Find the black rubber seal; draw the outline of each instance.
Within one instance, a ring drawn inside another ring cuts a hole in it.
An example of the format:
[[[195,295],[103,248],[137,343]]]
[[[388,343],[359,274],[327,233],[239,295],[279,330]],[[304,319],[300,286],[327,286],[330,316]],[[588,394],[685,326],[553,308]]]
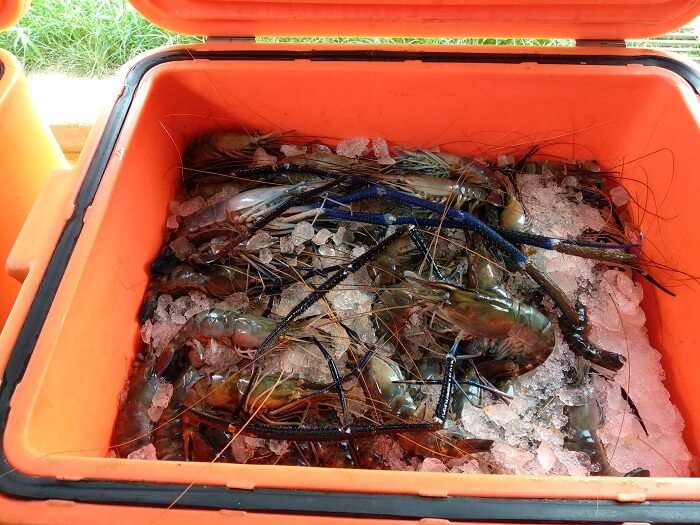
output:
[[[620,66],[638,64],[666,69],[684,78],[697,93],[700,89],[700,79],[697,72],[685,64],[666,57],[646,55],[627,57],[611,55],[562,55],[381,51],[201,51],[194,49],[169,51],[150,56],[135,65],[127,74],[123,91],[116,102],[106,124],[95,154],[90,163],[75,201],[75,208],[57,243],[4,371],[0,395],[0,493],[8,497],[36,500],[67,500],[100,504],[124,504],[166,507],[181,496],[187,485],[97,480],[64,480],[26,475],[11,468],[3,447],[11,397],[22,378],[82,228],[86,212],[93,200],[141,79],[152,67],[169,62],[198,59],[217,60],[258,60],[395,61],[420,60],[425,62],[498,63],[582,64]],[[310,491],[285,489],[231,489],[219,486],[193,485],[178,502],[177,508],[226,509],[263,512],[402,518],[406,519],[431,518],[451,520],[568,523],[616,523],[625,522],[672,523],[700,523],[700,501],[656,501],[637,504],[602,500],[571,500],[458,497],[435,498],[412,495]]]

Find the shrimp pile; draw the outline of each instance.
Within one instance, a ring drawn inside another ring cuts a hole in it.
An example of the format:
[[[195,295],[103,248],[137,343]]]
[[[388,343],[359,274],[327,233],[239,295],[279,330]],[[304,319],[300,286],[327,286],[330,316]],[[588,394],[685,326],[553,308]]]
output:
[[[115,424],[112,444],[119,457],[165,460],[482,473],[642,476],[667,474],[664,462],[646,460],[634,443],[661,439],[675,443],[673,471],[684,476],[690,458],[680,437],[682,420],[657,376],[657,406],[677,416],[675,428],[655,424],[624,379],[635,350],[610,335],[619,330],[647,337],[634,316],[641,299],[640,278],[670,294],[645,268],[640,243],[626,211],[626,192],[594,162],[541,160],[535,147],[516,158],[470,159],[448,153],[390,145],[382,139],[351,138],[334,146],[284,133],[252,136],[231,130],[198,137],[184,154],[182,194],[170,205],[165,246],[151,265],[151,279],[139,314],[143,344],[135,360]],[[616,322],[600,304],[617,295],[624,298]]]

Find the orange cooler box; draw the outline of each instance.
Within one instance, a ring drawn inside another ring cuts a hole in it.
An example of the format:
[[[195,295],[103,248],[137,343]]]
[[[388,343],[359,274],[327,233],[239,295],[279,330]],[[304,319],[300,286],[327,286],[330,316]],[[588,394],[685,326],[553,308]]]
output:
[[[219,128],[270,130],[292,129],[306,136],[381,136],[400,144],[450,144],[449,150],[466,155],[521,149],[527,144],[547,141],[549,154],[598,159],[604,167],[623,166],[633,196],[641,191],[633,179],[646,181],[660,204],[660,215],[647,214],[643,225],[652,256],[695,275],[700,274],[700,175],[700,73],[687,62],[657,52],[619,47],[610,41],[669,31],[700,13],[699,0],[524,1],[329,0],[325,2],[229,0],[137,0],[134,4],[155,23],[183,32],[216,36],[202,45],[162,49],[144,55],[124,69],[124,83],[110,111],[96,127],[79,165],[71,173],[54,176],[32,211],[9,258],[8,268],[24,284],[0,341],[0,366],[4,371],[0,393],[0,519],[15,523],[312,523],[364,523],[368,520],[550,523],[700,522],[700,479],[688,478],[574,478],[470,475],[126,460],[107,457],[118,400],[140,340],[137,313],[149,278],[147,269],[163,242],[167,209],[180,181],[180,153],[194,136]],[[695,454],[700,453],[700,330],[700,290],[693,285],[680,288],[675,299],[646,287],[645,308],[653,344],[662,351],[668,389],[686,419],[685,441]],[[240,37],[268,34],[308,35],[315,34],[553,36],[579,39],[574,48],[430,47],[258,44]]]
[[[42,122],[32,102],[26,78],[16,58],[5,50],[0,49],[0,172],[2,179],[2,205],[0,209],[0,260],[4,261],[8,256],[16,237],[44,183],[52,171],[65,166],[64,157],[48,126]],[[20,287],[19,282],[0,270],[0,329],[10,311]],[[28,7],[28,2],[20,2],[0,0],[0,30],[12,25]]]

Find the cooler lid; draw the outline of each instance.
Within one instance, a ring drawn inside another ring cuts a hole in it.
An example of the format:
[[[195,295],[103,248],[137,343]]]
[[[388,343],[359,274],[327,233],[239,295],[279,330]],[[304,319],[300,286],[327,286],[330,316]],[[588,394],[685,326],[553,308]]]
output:
[[[213,36],[330,36],[334,35],[468,37],[553,37],[583,39],[620,39],[644,37],[661,34],[677,28],[700,14],[700,0],[393,0],[132,0],[133,5],[154,23],[164,28],[183,33]]]
[[[28,8],[31,0],[0,0],[0,30],[3,30],[13,25],[24,13]]]

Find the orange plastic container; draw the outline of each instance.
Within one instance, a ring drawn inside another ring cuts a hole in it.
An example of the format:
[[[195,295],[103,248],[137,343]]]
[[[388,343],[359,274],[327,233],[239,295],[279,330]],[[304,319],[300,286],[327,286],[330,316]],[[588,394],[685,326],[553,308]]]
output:
[[[32,210],[7,264],[23,285],[0,341],[0,366],[5,370],[0,392],[0,470],[0,515],[15,523],[89,523],[127,520],[131,523],[218,521],[241,523],[295,521],[290,513],[315,515],[304,522],[362,523],[385,519],[478,522],[700,522],[700,479],[688,478],[543,478],[140,461],[106,458],[121,389],[139,343],[138,311],[148,279],[147,267],[162,245],[168,204],[179,182],[180,152],[194,136],[215,128],[290,129],[310,136],[382,136],[398,143],[444,146],[465,155],[519,151],[533,143],[546,143],[547,153],[598,159],[604,167],[623,166],[631,195],[643,195],[646,182],[660,204],[659,214],[648,214],[642,224],[652,256],[690,273],[700,274],[700,232],[696,219],[700,158],[700,74],[685,61],[654,52],[620,48],[523,49],[513,48],[269,45],[221,40],[190,47],[173,47],[148,53],[124,68],[124,83],[109,112],[95,128],[78,167],[52,179]],[[279,32],[357,32],[364,22],[377,34],[402,34],[421,25],[423,33],[464,34],[459,22],[486,8],[466,1],[431,3],[415,1],[297,2],[179,1],[177,13],[194,15],[189,21],[165,19],[157,1],[136,4],[160,23],[201,33],[211,24],[219,35],[239,35],[250,26],[244,15],[261,16],[252,23],[270,33],[279,23]],[[686,285],[674,299],[646,288],[645,308],[653,344],[662,351],[668,387],[687,424],[685,438],[693,453],[700,453],[699,332],[700,290]],[[560,0],[536,7],[551,21],[565,13],[585,13],[587,18],[563,25],[557,36],[600,36],[622,12],[639,17],[612,38],[654,32],[653,16],[671,9],[673,22],[700,12],[700,2],[661,1],[573,4]],[[529,2],[489,3],[495,27],[520,29],[514,22]],[[476,34],[488,34],[492,27],[482,24]]]
[[[52,171],[65,166],[63,155],[47,125],[42,122],[31,99],[28,85],[21,66],[13,55],[0,48],[0,171],[2,175],[2,204],[0,208],[0,261],[6,259],[17,235],[46,179]],[[19,283],[4,271],[0,269],[0,328],[4,323],[20,288]],[[0,31],[12,24],[28,8],[28,2],[0,1]]]

